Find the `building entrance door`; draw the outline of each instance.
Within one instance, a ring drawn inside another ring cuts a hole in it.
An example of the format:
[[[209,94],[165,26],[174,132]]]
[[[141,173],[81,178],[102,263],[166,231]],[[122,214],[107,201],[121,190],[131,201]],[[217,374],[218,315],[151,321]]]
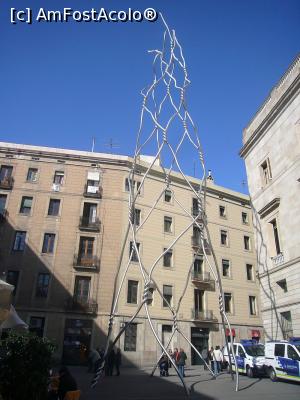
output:
[[[92,327],[93,321],[85,319],[66,319],[65,324],[64,338],[63,347],[63,363],[71,365],[77,365],[86,364],[88,355],[90,349],[90,345],[92,332]]]
[[[209,329],[205,328],[191,327],[191,340],[192,344],[196,347],[200,354],[202,354],[203,349],[206,348],[208,352]],[[191,350],[191,364],[194,365],[202,365],[204,364],[202,360],[192,347]]]

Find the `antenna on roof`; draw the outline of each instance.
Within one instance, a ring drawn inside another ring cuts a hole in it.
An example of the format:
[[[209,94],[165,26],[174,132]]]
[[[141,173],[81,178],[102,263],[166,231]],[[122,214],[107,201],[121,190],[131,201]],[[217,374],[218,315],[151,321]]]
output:
[[[118,142],[114,142],[112,138],[111,137],[107,143],[104,143],[105,148],[106,147],[109,147],[110,149],[110,153],[114,152],[113,151],[113,148],[119,148],[120,146]]]

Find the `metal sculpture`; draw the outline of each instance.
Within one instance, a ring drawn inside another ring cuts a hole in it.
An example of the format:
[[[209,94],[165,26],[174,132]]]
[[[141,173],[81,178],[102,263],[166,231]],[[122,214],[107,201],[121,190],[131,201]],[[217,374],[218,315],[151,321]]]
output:
[[[98,368],[92,381],[92,388],[96,385],[103,372],[107,356],[122,334],[138,315],[143,306],[149,323],[155,338],[161,349],[162,353],[167,355],[188,394],[189,390],[174,361],[167,350],[175,334],[180,334],[204,362],[214,379],[215,375],[200,353],[182,331],[177,320],[178,314],[187,289],[195,259],[200,254],[204,257],[216,284],[219,294],[219,305],[226,346],[231,359],[234,363],[236,374],[236,391],[239,384],[237,363],[229,345],[225,333],[227,325],[231,336],[231,328],[224,309],[224,295],[217,260],[211,243],[205,210],[206,198],[206,172],[203,153],[195,125],[188,111],[186,100],[186,90],[190,82],[182,49],[178,41],[174,30],[170,30],[162,15],[159,14],[165,27],[162,50],[153,50],[149,51],[153,56],[153,82],[141,91],[143,99],[134,158],[128,180],[129,186],[129,206],[128,225],[119,261],[118,272],[115,281],[113,299],[109,322],[107,340],[103,362]],[[188,225],[176,236],[165,250],[154,261],[149,267],[144,264],[137,244],[140,229],[149,221],[166,190],[171,191],[173,200],[189,219]],[[167,252],[175,247],[179,239],[189,231],[193,226],[197,227],[200,233],[200,245],[190,265],[181,267],[186,269],[186,280],[183,290],[176,307],[171,306],[156,283],[153,274],[159,262]],[[143,297],[131,319],[122,327],[116,337],[112,339],[112,328],[121,292],[131,261],[133,254],[137,257],[138,265],[144,284]],[[141,224],[137,227],[135,219],[135,206],[139,195],[143,189],[146,179],[158,164],[165,179],[161,190]],[[152,300],[153,291],[157,292],[169,309],[173,320],[172,334],[166,346],[164,346],[153,324],[149,307]],[[184,143],[188,143],[197,155],[202,171],[202,175],[197,188],[184,173],[179,162],[179,153]],[[172,172],[176,169],[197,200],[197,213],[191,212],[181,203],[172,187]],[[148,149],[155,149],[155,154],[143,175],[138,188],[135,184],[135,174],[140,173],[141,156]],[[121,269],[124,259],[124,252],[129,240],[132,242],[131,254],[122,273]],[[170,168],[165,168],[162,158],[166,149],[170,159]],[[150,374],[153,375],[158,364],[159,359]],[[208,257],[208,248],[210,249],[212,260]],[[174,141],[174,129],[177,133],[177,137]],[[230,371],[233,380],[233,374],[230,361]],[[178,125],[181,129],[178,135]],[[176,121],[177,127],[173,129]]]

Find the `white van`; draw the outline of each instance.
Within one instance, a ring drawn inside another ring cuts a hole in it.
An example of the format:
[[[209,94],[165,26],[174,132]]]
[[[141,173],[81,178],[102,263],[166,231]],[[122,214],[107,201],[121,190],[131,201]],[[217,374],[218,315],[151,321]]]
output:
[[[265,374],[265,356],[264,345],[258,343],[254,340],[242,340],[238,343],[233,343],[233,350],[236,357],[237,364],[239,372],[247,374],[247,376],[252,378],[257,375],[261,375]],[[225,346],[223,352],[224,358],[228,364],[229,363],[229,359],[226,346]],[[231,355],[231,364],[234,371],[235,367],[234,361]]]
[[[300,338],[292,338],[288,341],[275,341],[267,342],[265,346],[265,363],[266,371],[272,381],[276,381],[278,379],[283,379],[295,381],[300,382]]]

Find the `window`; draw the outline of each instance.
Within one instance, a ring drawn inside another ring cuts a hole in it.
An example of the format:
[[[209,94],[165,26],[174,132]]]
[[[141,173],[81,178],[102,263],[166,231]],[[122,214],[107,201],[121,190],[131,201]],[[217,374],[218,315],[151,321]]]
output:
[[[162,325],[162,342],[164,346],[166,346],[171,343],[170,342],[172,331],[172,325]]]
[[[285,294],[288,291],[287,286],[287,284],[286,279],[282,279],[282,280],[276,282],[277,284],[283,291]]]
[[[287,312],[282,312],[280,313],[281,317],[281,322],[283,338],[286,339],[293,336],[292,319],[291,312],[289,311],[285,311]]]
[[[246,264],[246,268],[247,280],[249,281],[253,281],[254,279],[253,269],[253,265],[251,264]]]
[[[128,284],[127,299],[127,303],[133,304],[137,304],[138,286],[138,281],[132,280],[128,280]]]
[[[55,236],[55,234],[51,233],[45,233],[44,235],[44,239],[42,249],[42,253],[45,253],[52,254],[54,250]]]
[[[197,198],[193,198],[192,203],[192,214],[193,216],[197,216],[199,213],[199,209],[198,200]]]
[[[140,226],[141,216],[141,211],[142,210],[134,208],[136,209],[134,209],[133,217],[133,221],[132,221],[136,226]]]
[[[27,179],[25,179],[29,182],[35,182],[37,181],[38,173],[38,169],[36,168],[29,168],[28,171],[27,175]]]
[[[221,230],[221,245],[226,246],[228,246],[228,232],[225,230]]]
[[[17,289],[19,277],[19,271],[17,271],[9,270],[8,272],[7,270],[6,282],[14,286],[13,295],[14,296],[15,296]]]
[[[251,244],[250,237],[248,236],[244,236],[244,249],[248,251],[252,250],[251,249]]]
[[[196,313],[195,317],[197,318],[199,313],[204,311],[204,290],[194,289],[194,301],[195,313]]]
[[[50,274],[46,273],[39,273],[37,281],[36,292],[36,297],[39,297],[46,298],[48,294],[48,291],[50,279]]]
[[[91,279],[90,277],[82,276],[76,276],[75,280],[74,293],[74,299],[77,303],[84,304],[88,303],[89,299],[89,296]]]
[[[166,267],[172,267],[173,256],[173,252],[171,248],[170,250],[169,250],[164,254],[163,259],[163,266]],[[166,248],[164,248],[164,253],[166,250]]]
[[[270,164],[269,158],[267,158],[261,165],[260,167],[261,171],[262,180],[263,186],[265,186],[271,181],[272,177],[271,169]]]
[[[89,171],[87,177],[87,182],[85,188],[85,190],[86,194],[93,195],[97,195],[97,196],[101,195],[100,184],[100,172],[98,171]]]
[[[238,355],[243,358],[247,357],[246,356],[245,352],[244,351],[241,346],[238,346]]]
[[[233,308],[232,305],[232,294],[230,293],[224,293],[225,310],[226,313],[232,313]]]
[[[135,323],[131,323],[130,325],[129,323],[125,331],[124,344],[124,351],[136,351],[137,335],[137,324]]]
[[[92,237],[80,237],[79,248],[78,261],[81,266],[90,266],[91,264],[91,260],[93,259],[94,249],[94,243],[95,239]]]
[[[138,191],[140,195],[140,190],[141,182],[126,178],[125,183],[125,190],[126,192],[130,192],[130,185],[131,183],[131,187],[134,192]]]
[[[194,276],[195,278],[200,277],[203,273],[203,258],[197,257],[196,257],[194,261]]]
[[[130,243],[129,254],[129,258],[131,255],[131,261],[138,262],[138,256],[135,248],[132,241]],[[136,245],[139,252],[140,247],[140,243],[136,243]]]
[[[293,360],[300,361],[300,357],[296,351],[291,345],[287,345],[287,357]]]
[[[95,225],[97,222],[97,204],[95,203],[84,203],[83,209],[83,213],[81,219],[81,225],[84,227],[90,227],[95,226]]]
[[[170,203],[172,200],[172,194],[171,190],[167,189],[166,188],[164,195],[164,201],[168,203]]]
[[[0,215],[3,215],[4,217],[6,208],[7,195],[0,194]]]
[[[55,171],[53,183],[58,185],[62,185],[64,180],[64,171]]]
[[[172,297],[173,299],[172,290],[172,286],[168,285],[163,285],[163,298],[164,296],[163,303],[163,307],[168,307],[168,305],[172,306]]]
[[[273,230],[275,244],[276,252],[277,255],[281,253],[281,249],[280,244],[278,230],[277,224],[277,220],[275,219],[270,222],[272,226]]]
[[[275,344],[275,349],[274,354],[275,356],[284,357],[285,355],[285,344]]]
[[[29,326],[29,331],[35,334],[40,337],[43,337],[44,331],[45,318],[41,317],[30,317]]]
[[[219,216],[222,218],[226,218],[226,210],[225,206],[221,205],[219,207]]]
[[[16,231],[15,236],[13,248],[13,251],[24,251],[25,247],[26,232],[24,231]]]
[[[58,199],[50,199],[48,211],[48,215],[51,216],[58,216],[59,214],[60,204],[60,200]]]
[[[11,166],[2,165],[0,169],[0,182],[3,183],[9,182],[12,175],[13,167]]]
[[[248,214],[246,212],[242,212],[242,223],[244,224],[248,224]]]
[[[22,198],[20,209],[20,213],[24,214],[29,215],[31,211],[33,198],[32,197],[28,197],[24,196]]]
[[[229,278],[231,276],[230,265],[230,261],[226,259],[222,259],[222,269],[223,277],[225,277]]]
[[[172,217],[169,217],[165,216],[164,219],[164,232],[167,233],[172,233]]]
[[[249,296],[249,307],[250,315],[255,316],[253,315],[257,315],[256,298],[255,296]]]

